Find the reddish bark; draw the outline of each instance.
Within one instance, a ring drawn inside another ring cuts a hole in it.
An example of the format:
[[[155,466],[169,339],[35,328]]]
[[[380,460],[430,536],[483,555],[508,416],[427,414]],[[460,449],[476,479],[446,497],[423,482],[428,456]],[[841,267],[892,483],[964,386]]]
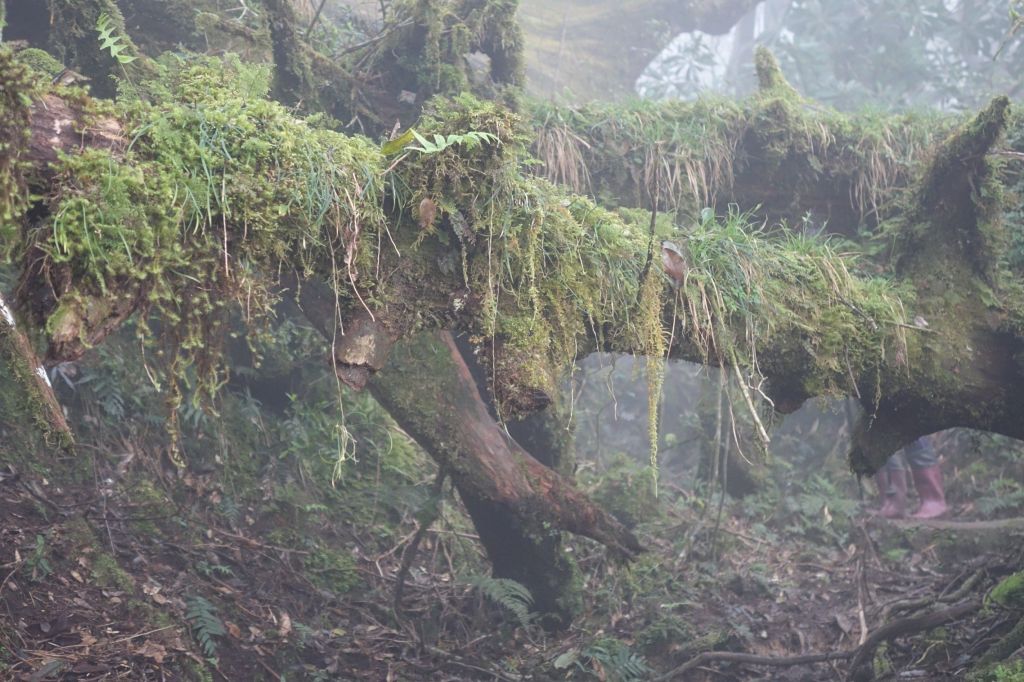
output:
[[[553,615],[552,626],[566,625],[573,614],[575,569],[565,555],[557,530],[564,530],[599,541],[621,556],[631,557],[643,550],[634,534],[594,504],[567,479],[535,459],[506,434],[489,413],[469,369],[448,331],[404,341],[397,345],[388,366],[372,378],[369,385],[374,396],[398,422],[450,474],[472,518],[497,576],[516,580],[529,587],[539,611]]]

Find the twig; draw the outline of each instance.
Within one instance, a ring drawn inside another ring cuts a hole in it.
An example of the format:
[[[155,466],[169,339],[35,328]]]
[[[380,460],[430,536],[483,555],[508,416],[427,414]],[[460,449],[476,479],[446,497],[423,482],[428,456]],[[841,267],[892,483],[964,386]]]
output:
[[[433,506],[421,521],[419,527],[402,557],[402,563],[396,578],[393,607],[396,620],[401,620],[401,602],[406,578],[416,554],[419,545],[429,528],[440,515],[440,506],[443,484],[447,474],[446,470],[442,468],[438,473],[432,486],[430,497],[430,502]]]
[[[764,656],[739,652],[711,651],[702,653],[653,680],[653,682],[664,682],[677,679],[685,672],[708,663],[719,662],[776,667],[786,667],[852,659],[848,674],[849,678],[872,657],[877,646],[887,640],[932,629],[959,618],[976,609],[980,604],[979,599],[972,599],[951,607],[926,614],[899,619],[884,625],[868,636],[863,645],[851,650],[784,657]]]
[[[710,651],[702,653],[660,677],[654,678],[654,682],[662,682],[678,679],[684,672],[711,662],[723,662],[776,667],[785,667],[848,659],[854,656],[854,651],[832,652],[785,657],[764,656],[737,652],[717,651]]]
[[[17,562],[14,568],[7,575],[0,584],[0,591],[1,593],[8,582],[11,578],[21,567],[24,563],[24,560],[22,560]]]
[[[860,630],[858,645],[863,646],[868,635],[868,629],[864,604],[864,593],[865,593],[863,572],[864,568],[864,558],[862,554],[858,559],[856,574],[856,580],[858,587],[858,615]]]
[[[311,551],[302,550],[263,543],[248,537],[227,532],[219,529],[213,528],[212,530],[219,535],[236,540],[241,543],[251,548],[261,548],[280,552],[297,554],[302,555],[310,555]]]
[[[260,658],[257,658],[257,660],[264,669],[271,674],[271,679],[281,680],[283,677],[282,675],[274,670],[264,661]]]
[[[897,637],[932,629],[959,618],[976,609],[981,602],[976,599],[971,599],[948,608],[920,615],[903,618],[886,624],[881,627],[869,636],[863,645],[856,650],[850,665],[849,676],[852,680],[853,675],[872,658],[875,650],[882,642]]]
[[[348,47],[337,53],[339,57],[372,45],[382,40],[393,31],[413,24],[413,20],[405,20],[387,28],[368,40],[362,42]]]
[[[305,32],[305,37],[307,41],[310,36],[312,31],[317,23],[321,15],[323,9],[326,4],[327,0],[321,0],[321,1],[310,23]]]
[[[518,678],[513,678],[495,670],[491,670],[466,663],[457,656],[434,646],[425,646],[424,648],[427,652],[446,660],[446,662],[466,669],[484,673],[497,679],[509,682],[514,682]]]
[[[112,640],[99,642],[102,646],[109,646],[126,642],[135,639],[178,627],[174,625],[170,625],[137,633]],[[91,647],[96,647],[98,643],[92,643],[88,644],[82,643],[72,645],[62,646],[55,647],[58,650],[70,650]]]
[[[937,597],[928,596],[909,599],[898,600],[885,604],[882,609],[882,619],[886,620],[892,612],[903,611],[909,611],[928,606],[934,603],[951,603],[956,602],[964,598],[983,576],[983,570],[979,569],[969,577],[954,591],[948,594],[944,594],[953,583],[948,586],[944,592]]]

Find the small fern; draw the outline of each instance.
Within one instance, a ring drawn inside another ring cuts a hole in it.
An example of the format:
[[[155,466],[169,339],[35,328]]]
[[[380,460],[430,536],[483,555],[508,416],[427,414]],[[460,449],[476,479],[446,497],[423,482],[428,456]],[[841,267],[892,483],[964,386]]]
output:
[[[500,143],[500,138],[492,133],[480,131],[470,131],[460,134],[450,134],[446,136],[438,134],[433,135],[432,141],[413,129],[409,129],[402,135],[382,145],[382,152],[386,155],[391,155],[403,150],[418,151],[426,155],[436,154],[455,145],[461,145],[469,149],[474,149],[481,146],[485,143]],[[410,144],[414,141],[418,142],[418,146]]]
[[[603,638],[593,642],[581,652],[580,657],[589,665],[580,667],[602,670],[607,679],[619,682],[641,682],[650,678],[652,671],[644,657],[632,651],[629,646],[619,640],[612,638]]]
[[[128,47],[123,36],[115,35],[116,26],[113,25],[110,15],[104,12],[100,14],[96,24],[96,30],[99,34],[100,50],[107,50],[113,58],[123,65],[128,64],[136,60],[135,56],[125,53]]]
[[[473,577],[469,582],[482,593],[485,597],[510,613],[515,617],[521,626],[527,627],[532,623],[533,617],[531,610],[534,604],[534,599],[529,589],[517,581],[509,579],[484,576]]]
[[[220,637],[226,634],[225,626],[215,612],[215,607],[207,600],[200,596],[192,596],[187,599],[186,619],[192,631],[193,636],[201,648],[205,656],[212,659],[216,654],[216,637]]]

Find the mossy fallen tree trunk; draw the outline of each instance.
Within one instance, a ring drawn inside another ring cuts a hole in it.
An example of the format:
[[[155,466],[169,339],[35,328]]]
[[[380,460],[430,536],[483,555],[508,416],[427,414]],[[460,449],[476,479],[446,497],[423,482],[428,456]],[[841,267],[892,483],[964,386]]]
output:
[[[50,345],[50,362],[82,354],[111,314],[105,300],[165,316],[164,339],[178,337],[178,362],[213,363],[212,347],[195,343],[219,335],[228,301],[238,300],[249,314],[265,306],[283,268],[328,281],[336,293],[336,316],[347,330],[334,346],[336,362],[349,382],[362,384],[385,365],[391,345],[419,328],[460,328],[474,336],[492,370],[492,390],[505,415],[529,412],[549,403],[562,367],[582,353],[605,350],[684,358],[729,366],[743,381],[752,405],[756,388],[789,411],[814,394],[855,394],[872,417],[861,430],[852,464],[868,472],[910,439],[943,428],[961,425],[1024,437],[1019,303],[998,262],[998,182],[985,155],[1006,125],[1007,102],[1000,99],[943,143],[930,163],[914,169],[903,210],[891,217],[898,239],[897,284],[851,274],[844,259],[814,240],[768,238],[735,215],[674,234],[664,244],[648,230],[648,217],[634,222],[522,173],[523,150],[515,117],[497,105],[465,98],[433,101],[416,127],[434,146],[400,148],[389,158],[371,142],[312,127],[279,106],[239,89],[252,86],[221,63],[167,74],[171,96],[147,105],[129,104],[121,115],[64,121],[74,131],[129,125],[130,149],[99,152],[76,145],[55,167],[45,139],[35,139],[26,158],[47,197],[25,237],[21,303],[39,327],[66,331]],[[81,215],[98,236],[85,251],[74,246],[94,233],[75,234]],[[32,116],[49,116],[38,104]]]
[[[896,201],[913,181],[920,163],[958,125],[955,117],[922,113],[849,115],[830,110],[800,96],[786,81],[773,55],[761,48],[756,55],[759,93],[743,101],[710,96],[694,101],[661,101],[637,100],[627,103],[596,102],[572,107],[537,103],[530,112],[535,135],[532,149],[542,164],[540,174],[577,192],[598,197],[607,205],[649,209],[656,203],[661,212],[678,211],[678,222],[693,221],[702,208],[734,204],[772,223],[785,220],[792,229],[823,230],[855,239],[904,208]]]

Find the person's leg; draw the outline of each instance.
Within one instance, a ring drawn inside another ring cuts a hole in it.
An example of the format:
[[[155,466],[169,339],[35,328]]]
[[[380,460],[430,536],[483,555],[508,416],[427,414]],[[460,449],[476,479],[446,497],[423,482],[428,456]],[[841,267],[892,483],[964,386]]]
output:
[[[881,507],[877,510],[878,514],[885,518],[901,518],[906,515],[907,493],[907,483],[906,470],[899,455],[892,456],[876,475],[876,481],[882,501]]]
[[[905,452],[910,465],[915,488],[919,498],[920,504],[916,512],[912,514],[912,518],[921,519],[927,519],[939,517],[946,513],[948,509],[944,494],[944,483],[939,459],[930,441],[925,438],[920,438],[905,448]]]

